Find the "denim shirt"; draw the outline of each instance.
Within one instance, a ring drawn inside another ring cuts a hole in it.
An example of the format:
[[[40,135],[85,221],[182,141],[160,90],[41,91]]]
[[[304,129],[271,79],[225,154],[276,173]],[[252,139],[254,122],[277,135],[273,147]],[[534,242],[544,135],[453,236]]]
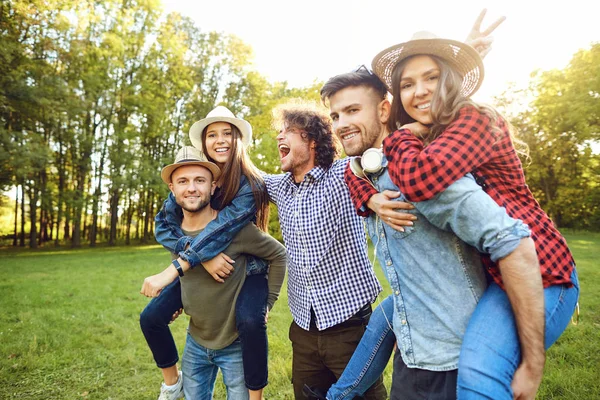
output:
[[[391,286],[394,303],[393,328],[403,360],[408,367],[439,371],[456,369],[463,337],[470,317],[487,286],[487,281],[479,252],[491,254],[494,259],[499,259],[511,253],[518,245],[521,239],[529,236],[529,228],[519,220],[511,219],[476,183],[472,176],[468,175],[456,182],[436,197],[428,201],[413,203],[416,209],[409,211],[419,217],[417,223],[401,232],[392,229],[374,214],[366,218],[368,232],[374,244],[377,257]],[[400,191],[391,181],[385,167],[380,174],[369,176],[379,192],[386,190]],[[395,200],[407,202],[406,198],[402,195]]]
[[[203,262],[211,260],[227,248],[237,233],[247,224],[253,221],[257,212],[252,188],[246,177],[242,175],[238,191],[231,203],[219,211],[216,219],[210,222],[202,232],[194,238],[185,235],[181,229],[182,215],[182,209],[176,202],[171,192],[155,218],[155,237],[157,241],[172,253],[177,254],[184,260],[188,261],[192,268]],[[266,273],[268,266],[266,261],[252,256],[247,256],[247,275]],[[185,248],[189,243],[189,248]]]

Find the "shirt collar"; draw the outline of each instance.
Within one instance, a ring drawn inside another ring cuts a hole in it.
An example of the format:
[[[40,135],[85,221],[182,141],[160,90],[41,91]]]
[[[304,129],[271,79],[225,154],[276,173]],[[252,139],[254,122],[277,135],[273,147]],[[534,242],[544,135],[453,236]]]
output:
[[[315,167],[306,173],[306,174],[303,181],[307,180],[307,178],[308,178],[315,181],[318,180],[323,177],[325,173],[325,169],[320,166],[315,166]],[[285,178],[288,182],[290,184],[295,185],[293,176],[291,172],[287,172],[285,175]]]

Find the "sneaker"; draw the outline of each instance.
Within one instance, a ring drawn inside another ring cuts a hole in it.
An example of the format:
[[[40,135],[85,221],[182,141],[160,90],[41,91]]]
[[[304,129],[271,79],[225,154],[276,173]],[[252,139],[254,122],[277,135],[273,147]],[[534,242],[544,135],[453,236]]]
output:
[[[180,370],[178,373],[178,380],[176,384],[171,387],[167,387],[164,381],[161,385],[161,391],[158,400],[175,400],[184,398],[183,390],[182,377],[182,373]]]

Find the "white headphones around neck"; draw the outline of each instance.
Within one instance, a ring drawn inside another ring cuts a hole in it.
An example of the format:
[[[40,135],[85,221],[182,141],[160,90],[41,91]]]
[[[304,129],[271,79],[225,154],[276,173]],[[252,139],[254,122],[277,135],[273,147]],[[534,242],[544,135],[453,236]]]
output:
[[[384,156],[383,152],[381,148],[370,148],[365,151],[361,157],[357,157],[351,160],[350,165],[351,170],[357,177],[362,178],[367,178],[365,173],[371,173],[371,174],[379,172],[383,168],[382,164]]]

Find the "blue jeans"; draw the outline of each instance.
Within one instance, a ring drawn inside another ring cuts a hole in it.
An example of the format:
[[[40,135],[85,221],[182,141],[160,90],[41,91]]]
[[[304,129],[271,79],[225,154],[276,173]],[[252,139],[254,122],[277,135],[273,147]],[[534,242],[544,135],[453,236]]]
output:
[[[226,390],[228,400],[248,400],[249,394],[244,382],[244,375],[241,344],[238,339],[230,345],[220,350],[212,350],[199,345],[188,333],[182,361],[183,387],[186,399],[203,400],[212,400],[215,382],[218,370],[221,369]]]
[[[484,293],[471,318],[463,340],[459,362],[458,387],[458,395],[460,399],[480,398],[483,393],[492,393],[488,398],[494,399],[502,398],[499,393],[504,393],[507,399],[513,399],[510,387],[514,373],[520,361],[520,350],[518,337],[511,306],[506,293],[496,284],[492,283]],[[340,378],[328,391],[327,398],[331,400],[350,399],[363,393],[385,369],[393,348],[395,338],[384,316],[391,322],[393,313],[393,302],[390,295],[373,312],[365,333],[354,354]],[[558,338],[567,326],[574,311],[579,293],[579,285],[576,270],[572,274],[573,288],[567,288],[563,285],[555,286],[544,289],[546,316],[545,347],[549,348]],[[494,379],[499,376],[507,377],[503,383]],[[505,376],[504,371],[511,374]]]
[[[470,320],[464,338],[459,360],[458,399],[513,399],[513,394],[510,386],[515,372],[521,361],[520,345],[512,309],[506,293],[497,284],[492,283],[484,294]],[[579,294],[579,284],[576,270],[574,269],[571,277],[574,287],[568,288],[564,285],[552,286],[544,289],[545,305],[545,349],[549,348],[559,337],[566,328],[575,309]]]
[[[361,396],[373,385],[382,374],[391,356],[396,338],[391,327],[393,316],[393,296],[388,296],[376,307],[371,316],[363,336],[354,353],[337,382],[331,386],[327,393],[327,399],[333,400],[352,399],[356,396]]]
[[[267,339],[265,317],[268,289],[266,274],[247,276],[237,300],[236,307],[237,328],[242,346],[246,384],[249,389],[257,390],[266,386],[268,377],[267,360]],[[140,315],[140,326],[154,357],[156,363],[159,368],[166,368],[175,365],[179,360],[176,346],[169,328],[169,323],[174,313],[182,307],[180,282],[178,278],[162,290],[159,296],[151,300]]]

